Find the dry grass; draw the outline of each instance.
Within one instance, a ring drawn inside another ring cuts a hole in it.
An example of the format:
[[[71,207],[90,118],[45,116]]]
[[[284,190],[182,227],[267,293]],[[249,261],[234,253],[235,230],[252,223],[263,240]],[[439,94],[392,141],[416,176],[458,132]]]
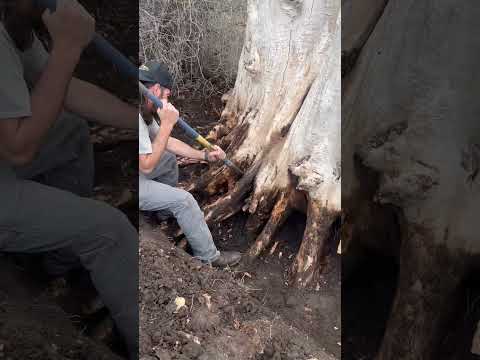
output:
[[[235,80],[238,62],[243,44],[244,28],[246,13],[246,0],[140,0],[140,59],[143,61],[155,59],[164,63],[168,66],[176,81],[176,89],[181,91],[187,89],[201,92],[205,95],[224,92],[228,88],[232,86]]]

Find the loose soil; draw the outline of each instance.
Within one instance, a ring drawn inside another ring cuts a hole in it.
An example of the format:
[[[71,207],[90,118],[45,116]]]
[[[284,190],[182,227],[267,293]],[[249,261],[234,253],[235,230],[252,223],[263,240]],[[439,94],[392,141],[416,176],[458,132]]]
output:
[[[180,239],[174,236],[178,230],[175,221],[170,220],[159,225],[153,217],[146,217],[140,226],[140,266],[141,356],[142,360],[170,359],[339,359],[341,350],[340,283],[340,257],[332,258],[318,289],[299,290],[288,284],[286,273],[300,244],[306,220],[303,214],[295,213],[277,233],[274,243],[278,242],[274,251],[252,261],[244,262],[231,269],[219,270],[203,265],[174,244]],[[183,94],[182,98],[172,100],[187,121],[205,136],[218,120],[222,106],[219,98],[209,98],[207,103],[190,94]],[[210,228],[219,250],[236,250],[245,252],[250,244],[244,233],[245,214],[240,214]],[[207,163],[183,166],[180,174],[181,186],[187,186],[208,168]],[[174,136],[196,146],[191,140],[185,137],[181,130],[175,130]],[[175,302],[177,298],[185,298],[185,306],[176,312]]]
[[[273,311],[272,306],[272,293],[268,293],[269,288],[254,280],[258,273],[251,273],[240,269],[218,270],[202,264],[174,245],[161,231],[158,226],[154,229],[145,224],[141,224],[140,249],[140,343],[141,359],[233,359],[237,360],[252,359],[336,359],[323,349],[320,337],[309,336],[308,331],[302,326],[296,326],[283,315],[286,311],[301,313],[302,317],[313,319],[312,311],[319,311],[313,307],[300,311],[296,297],[284,302],[285,311]],[[176,303],[180,298],[184,306],[177,308]],[[270,290],[276,288],[270,285]]]
[[[65,360],[69,359],[100,360],[118,360],[122,358],[113,354],[111,350],[99,342],[91,340],[82,333],[80,325],[82,321],[80,317],[73,314],[67,314],[54,300],[52,294],[21,267],[9,259],[1,256],[0,261],[0,321],[0,358],[15,360],[38,359]]]

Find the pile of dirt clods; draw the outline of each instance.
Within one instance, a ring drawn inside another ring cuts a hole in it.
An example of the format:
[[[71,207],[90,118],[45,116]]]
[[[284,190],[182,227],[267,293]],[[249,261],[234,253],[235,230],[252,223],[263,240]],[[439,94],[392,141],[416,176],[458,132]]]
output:
[[[261,292],[247,286],[233,276],[233,271],[215,269],[198,261],[176,246],[159,230],[143,220],[140,229],[140,360],[194,359],[209,360],[233,359],[238,360],[254,359],[303,360],[329,360],[333,359],[306,335],[297,329],[288,325],[262,303]]]

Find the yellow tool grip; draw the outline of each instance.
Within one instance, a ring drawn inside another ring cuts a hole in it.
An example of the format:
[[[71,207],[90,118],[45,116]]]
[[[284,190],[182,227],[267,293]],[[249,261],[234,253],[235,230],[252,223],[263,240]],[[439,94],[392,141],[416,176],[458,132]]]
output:
[[[195,140],[204,147],[209,150],[213,150],[214,149],[213,145],[206,140],[203,136],[200,135],[196,137]]]

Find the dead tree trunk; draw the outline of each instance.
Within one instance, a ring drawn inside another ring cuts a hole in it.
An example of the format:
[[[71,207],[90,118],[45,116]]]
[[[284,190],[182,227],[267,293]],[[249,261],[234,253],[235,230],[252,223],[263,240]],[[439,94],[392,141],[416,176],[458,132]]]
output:
[[[232,159],[246,171],[246,175],[237,182],[232,172],[224,168],[213,170],[199,182],[211,193],[215,193],[228,183],[229,192],[205,210],[210,222],[222,220],[242,209],[250,214],[247,226],[248,232],[258,237],[249,252],[249,256],[257,256],[268,247],[276,230],[288,217],[292,192],[302,192],[308,200],[307,225],[301,249],[292,268],[292,278],[298,286],[313,283],[321,268],[324,236],[340,209],[340,50],[340,0],[288,0],[274,1],[249,0],[245,43],[240,60],[235,88],[229,96],[221,121],[209,137],[225,148]]]
[[[445,320],[454,305],[454,295],[465,273],[469,257],[480,252],[475,220],[480,208],[479,193],[480,126],[478,120],[480,108],[474,94],[478,92],[479,83],[470,75],[476,72],[480,39],[474,35],[480,8],[476,1],[461,4],[446,0],[433,2],[389,0],[383,13],[360,53],[356,64],[344,80],[344,97],[342,101],[342,163],[344,176],[342,180],[342,207],[347,222],[361,228],[368,214],[359,210],[369,208],[363,203],[368,201],[395,207],[402,215],[402,243],[399,256],[400,272],[394,305],[377,359],[386,360],[439,359],[438,348],[446,333]],[[361,180],[361,166],[376,174],[378,183],[370,199],[365,199],[365,188]]]

